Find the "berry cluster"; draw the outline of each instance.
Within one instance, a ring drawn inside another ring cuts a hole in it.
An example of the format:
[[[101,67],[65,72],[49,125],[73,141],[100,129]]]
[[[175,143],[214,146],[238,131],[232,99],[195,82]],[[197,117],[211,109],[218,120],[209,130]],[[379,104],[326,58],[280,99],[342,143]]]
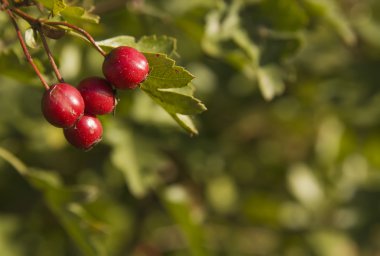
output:
[[[95,116],[107,114],[113,112],[117,102],[115,95],[115,89],[133,89],[146,79],[149,72],[149,65],[144,55],[132,47],[122,46],[112,50],[105,58],[102,68],[104,75],[106,79],[98,77],[90,77],[82,80],[76,88],[66,83],[60,83],[52,85],[44,94],[42,100],[42,113],[48,122],[57,127],[63,128],[63,132],[66,140],[74,146],[81,149],[88,150],[97,144],[102,138],[103,129],[100,120]]]

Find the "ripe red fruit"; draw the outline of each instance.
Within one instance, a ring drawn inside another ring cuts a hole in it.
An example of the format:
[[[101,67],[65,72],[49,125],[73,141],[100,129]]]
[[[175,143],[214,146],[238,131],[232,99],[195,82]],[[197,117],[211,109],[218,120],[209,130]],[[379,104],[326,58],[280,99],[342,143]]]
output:
[[[101,141],[102,137],[103,129],[99,119],[94,116],[88,115],[84,115],[74,126],[63,130],[64,134],[67,141],[74,146],[81,149],[88,150],[95,146],[99,142]]]
[[[90,77],[85,79],[80,82],[77,88],[80,92],[84,100],[85,104],[85,112],[88,114],[97,115],[101,115],[110,113],[113,111],[116,104],[115,94],[111,86],[108,81],[102,78],[98,77]]]
[[[107,55],[103,63],[102,69],[104,74],[108,81],[112,84],[118,89],[134,89],[142,82],[146,79],[149,71],[149,65],[147,60],[143,54],[135,49],[131,47],[126,46],[122,46],[114,49]]]
[[[50,86],[49,90],[45,91],[41,102],[42,112],[47,121],[53,125],[58,127],[65,128],[73,126],[78,119],[84,114],[84,101],[79,91],[74,87],[66,83],[59,83],[54,85]]]

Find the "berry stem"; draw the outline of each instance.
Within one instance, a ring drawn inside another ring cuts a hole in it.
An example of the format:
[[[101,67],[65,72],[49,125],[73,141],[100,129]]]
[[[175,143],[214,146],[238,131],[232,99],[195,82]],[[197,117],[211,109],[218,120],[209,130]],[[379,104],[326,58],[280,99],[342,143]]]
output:
[[[40,23],[41,22],[37,19],[31,16],[17,8],[9,8],[11,12],[15,13],[17,15],[28,22],[30,25],[34,25],[38,23]],[[6,1],[8,0],[4,0]]]
[[[53,26],[64,26],[70,28],[79,33],[83,35],[95,48],[99,53],[105,57],[107,55],[105,51],[102,48],[98,46],[92,36],[86,31],[85,30],[74,25],[66,22],[62,22],[46,21],[45,24]]]
[[[67,27],[72,29],[86,38],[94,47],[101,55],[106,56],[106,52],[98,46],[93,38],[87,31],[72,24],[65,22],[61,22],[47,21],[35,18],[31,16],[19,9],[10,7],[8,0],[0,0],[1,6],[1,10],[6,11],[11,20],[11,21],[15,28],[16,32],[22,48],[27,59],[35,71],[44,86],[48,91],[49,87],[42,75],[35,64],[27,48],[24,40],[14,15],[15,14],[20,17],[26,21],[30,24],[32,28],[37,30],[41,38],[42,43],[46,53],[47,53],[49,61],[59,82],[64,82],[64,81],[55,62],[47,42],[46,37],[43,30],[41,25],[42,23],[56,27],[63,26]],[[25,4],[27,1],[24,0]]]
[[[41,26],[40,27],[40,23],[36,28],[39,34],[44,48],[46,53],[47,53],[49,61],[59,82],[63,83],[64,81],[56,64],[54,60],[54,58],[51,52],[49,47],[45,36]]]
[[[8,0],[0,0],[2,4],[2,7],[8,15],[15,29],[18,39],[23,50],[25,56],[27,60],[30,64],[39,78],[41,82],[47,91],[49,88],[49,86],[43,77],[41,73],[35,64],[28,50],[24,40],[22,34],[16,21],[16,19],[11,10],[8,8],[9,4]]]
[[[42,23],[53,26],[57,27],[62,26],[64,26],[72,29],[78,33],[84,36],[94,47],[101,55],[105,56],[107,55],[105,51],[100,47],[98,46],[93,38],[88,32],[81,28],[69,23],[65,22],[47,21],[33,18],[33,17],[24,12],[19,9],[15,8],[11,8],[12,13],[13,12],[28,22],[32,26],[36,26]]]
[[[32,27],[32,28],[37,30],[39,34],[44,48],[48,56],[49,61],[57,78],[59,82],[64,82],[64,81],[54,60],[54,58],[51,52],[47,42],[46,38],[42,29],[41,24],[42,20],[36,19],[17,8],[12,8],[11,11],[19,16],[28,22]]]

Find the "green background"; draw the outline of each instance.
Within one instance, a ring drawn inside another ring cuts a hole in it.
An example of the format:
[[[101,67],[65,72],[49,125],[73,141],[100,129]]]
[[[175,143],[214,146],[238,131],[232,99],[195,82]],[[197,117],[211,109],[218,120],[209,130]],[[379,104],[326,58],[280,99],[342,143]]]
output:
[[[380,2],[376,0],[269,0],[199,1],[176,0],[88,1],[74,3],[85,8],[95,5],[94,13],[101,17],[99,24],[73,19],[69,21],[87,29],[97,41],[125,34],[139,38],[145,35],[166,35],[177,39],[177,54],[170,56],[194,75],[195,96],[205,104],[208,110],[193,117],[200,135],[191,137],[178,126],[165,111],[140,90],[119,92],[120,99],[115,116],[100,117],[104,127],[104,140],[89,152],[80,151],[67,144],[61,130],[48,124],[41,115],[40,104],[43,88],[24,58],[13,28],[4,12],[0,12],[0,250],[1,256],[88,255],[237,255],[334,256],[379,255],[380,246]],[[68,35],[58,40],[48,40],[65,81],[76,85],[86,76],[101,75],[102,56],[81,39]],[[29,50],[50,83],[56,82],[38,39],[37,46]],[[36,16],[41,15],[32,7],[28,12]],[[19,21],[24,32],[28,27],[27,23]]]

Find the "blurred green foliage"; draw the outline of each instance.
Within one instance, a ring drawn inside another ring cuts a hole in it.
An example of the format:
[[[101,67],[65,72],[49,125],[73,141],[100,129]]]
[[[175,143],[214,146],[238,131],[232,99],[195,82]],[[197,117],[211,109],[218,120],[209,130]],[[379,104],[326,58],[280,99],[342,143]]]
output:
[[[75,2],[86,9],[95,5],[93,13],[101,17],[100,24],[75,20],[99,40],[124,35],[140,38],[146,35],[166,35],[177,39],[177,64],[186,67],[194,76],[195,95],[204,102],[209,110],[194,118],[200,131],[198,136],[190,137],[179,129],[171,117],[141,91],[121,91],[116,116],[102,117],[105,132],[103,141],[89,152],[78,151],[67,144],[60,129],[52,127],[44,120],[40,110],[40,101],[43,88],[25,61],[13,30],[4,12],[0,12],[0,189],[0,251],[2,256],[87,255],[234,255],[337,256],[376,255],[380,254],[380,129],[380,2],[376,0],[159,0],[97,0],[84,0]],[[65,80],[73,84],[90,75],[101,75],[102,56],[80,39],[67,35],[61,39],[49,41]],[[43,50],[40,46],[30,50],[37,64],[52,84],[54,78]],[[23,30],[28,28],[27,23],[21,23]]]

